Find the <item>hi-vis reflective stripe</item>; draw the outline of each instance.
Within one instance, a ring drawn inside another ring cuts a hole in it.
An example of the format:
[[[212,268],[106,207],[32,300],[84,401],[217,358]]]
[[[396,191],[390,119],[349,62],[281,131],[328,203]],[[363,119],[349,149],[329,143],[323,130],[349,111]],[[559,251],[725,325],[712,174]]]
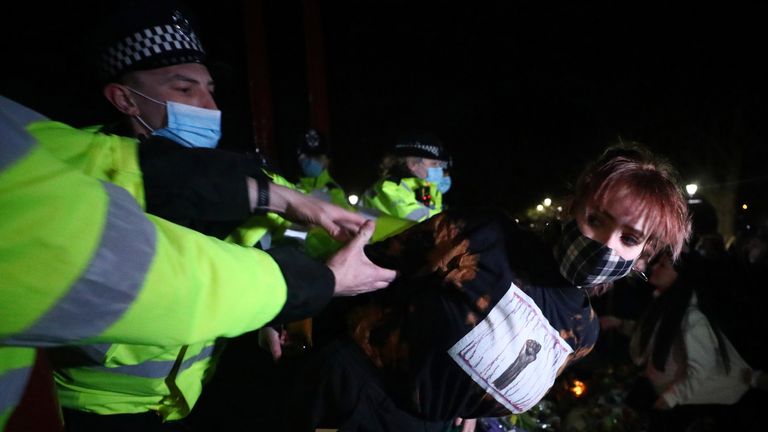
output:
[[[32,370],[32,364],[31,366],[8,370],[0,375],[0,400],[0,415],[8,410],[17,406],[24,392],[27,382]]]
[[[109,367],[99,366],[82,368],[88,370],[101,371],[141,377],[146,378],[164,378],[169,375],[175,363],[175,360],[166,360],[164,361],[148,361],[140,364],[115,367]],[[190,367],[195,363],[211,356],[215,347],[212,345],[205,348],[198,354],[188,359],[184,360],[179,368],[178,374]]]
[[[34,146],[34,139],[24,131],[26,124],[31,121],[45,119],[42,116],[0,95],[0,171],[23,157]]]
[[[404,216],[404,218],[410,220],[415,221],[419,221],[429,216],[429,212],[430,212],[429,208],[425,207],[421,207],[423,208],[418,208],[415,210]]]
[[[131,305],[141,289],[147,272],[156,252],[156,231],[141,209],[127,191],[109,183],[101,182],[110,197],[106,223],[99,246],[87,268],[79,279],[70,288],[66,295],[33,325],[13,338],[15,342],[33,341],[35,346],[42,346],[41,341],[47,341],[48,345],[87,338],[99,335],[122,316]],[[136,241],[125,242],[126,237]]]

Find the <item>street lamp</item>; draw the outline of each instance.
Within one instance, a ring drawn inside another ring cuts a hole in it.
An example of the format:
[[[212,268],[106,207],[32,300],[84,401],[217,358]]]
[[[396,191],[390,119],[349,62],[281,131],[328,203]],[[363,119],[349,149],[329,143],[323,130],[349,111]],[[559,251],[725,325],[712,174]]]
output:
[[[687,192],[690,197],[693,197],[695,193],[696,193],[698,189],[698,185],[694,183],[692,183],[686,185],[685,188]]]
[[[543,202],[544,206],[547,207],[551,206],[552,202],[553,201],[549,198],[545,198]]]

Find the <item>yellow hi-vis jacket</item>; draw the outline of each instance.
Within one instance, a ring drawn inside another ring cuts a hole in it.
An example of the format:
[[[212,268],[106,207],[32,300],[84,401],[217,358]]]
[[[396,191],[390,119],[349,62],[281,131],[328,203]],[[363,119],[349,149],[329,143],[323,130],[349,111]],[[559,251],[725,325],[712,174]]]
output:
[[[231,337],[260,328],[278,314],[286,301],[286,283],[276,261],[265,252],[225,243],[146,214],[125,189],[87,176],[39,145],[24,129],[31,123],[42,119],[38,114],[0,96],[0,276],[0,387],[0,427],[18,402],[25,380],[25,368],[32,366],[33,349],[19,351],[8,347],[41,347],[68,344],[120,343],[165,346],[179,346],[210,341],[218,337]]]
[[[58,368],[54,372],[60,402],[63,407],[100,414],[127,414],[154,411],[167,420],[180,419],[188,414],[200,396],[206,374],[213,366],[214,340],[190,345],[161,347],[141,345],[109,344],[70,347],[56,350],[58,356],[77,357],[85,366]],[[109,181],[125,188],[142,204],[144,189],[138,159],[137,143],[135,139],[100,133],[95,129],[79,130],[58,122],[38,121],[28,125],[27,129],[41,145],[86,174]],[[270,230],[284,229],[286,223],[281,217],[271,214],[253,217],[230,237],[230,241],[247,246],[253,245]]]
[[[427,219],[442,211],[442,194],[438,191],[436,186],[419,177],[401,178],[398,182],[392,179],[383,179],[374,184],[364,195],[363,202],[365,206],[376,209],[391,216],[419,222]],[[426,204],[416,198],[416,193],[426,187],[430,196],[430,203]]]
[[[317,198],[337,205],[344,208],[351,210],[352,208],[347,199],[345,192],[331,176],[328,170],[324,169],[317,177],[301,177],[297,185],[300,190]]]

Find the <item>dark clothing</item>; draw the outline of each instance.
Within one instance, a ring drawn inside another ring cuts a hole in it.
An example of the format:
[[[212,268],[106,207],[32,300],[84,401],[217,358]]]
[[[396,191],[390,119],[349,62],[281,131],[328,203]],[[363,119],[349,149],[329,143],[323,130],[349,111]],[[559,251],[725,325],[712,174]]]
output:
[[[293,407],[311,407],[309,412],[286,414],[279,419],[279,427],[275,430],[296,431],[312,431],[317,427],[338,428],[340,432],[354,431],[377,432],[404,431],[443,432],[449,429],[450,421],[432,422],[413,416],[396,405],[374,368],[357,345],[350,339],[342,338],[310,354],[313,360],[300,363],[301,370],[294,370],[291,377],[301,381],[294,383],[288,387],[303,389],[288,393],[283,402],[288,411],[293,411]]]
[[[139,161],[145,184],[146,203],[148,212],[212,236],[223,239],[251,215],[246,178],[264,176],[257,161],[244,155],[219,150],[195,148],[185,148],[165,138],[154,136],[139,143]]]
[[[573,351],[559,368],[586,355],[596,343],[598,323],[584,291],[572,286],[561,277],[550,246],[532,233],[524,231],[503,215],[494,212],[468,213],[449,211],[436,216],[394,237],[366,248],[369,258],[378,265],[398,270],[401,276],[390,288],[355,299],[345,314],[349,334],[364,354],[354,361],[366,364],[353,366],[367,373],[357,377],[363,384],[346,383],[353,388],[363,387],[366,382],[378,383],[386,394],[387,406],[396,407],[406,415],[444,423],[458,417],[466,418],[491,417],[509,414],[510,409],[495,398],[517,374],[538,357],[544,362],[548,351],[557,348],[531,339],[524,349],[511,348],[500,355],[516,359],[494,365],[499,373],[508,368],[492,385],[482,374],[475,380],[460,364],[462,359],[448,353],[472,332],[491,321],[488,317],[513,290],[512,283],[533,301],[554,333],[559,335]],[[350,373],[342,367],[323,369],[329,375],[318,381],[305,372],[316,371],[335,361],[315,352],[306,362],[319,364],[298,369],[298,381],[307,377],[306,385],[288,389],[294,393],[308,392],[319,396],[302,406],[298,402],[291,411],[294,416],[310,415],[316,420],[333,418],[343,425],[358,417],[358,405],[367,406],[363,399],[341,395],[331,389],[335,380],[347,379]],[[375,430],[383,424],[380,418],[393,415],[379,412],[367,415],[366,424],[350,430]],[[515,337],[489,333],[489,337],[502,344]],[[315,320],[333,319],[326,314]],[[560,371],[551,371],[553,377]]]
[[[149,412],[133,414],[102,415],[81,411],[64,408],[63,411],[64,420],[67,430],[82,432],[102,432],[106,431],[115,432],[134,432],[138,431],[147,432],[185,432],[192,431],[181,421],[163,422],[161,417],[153,412]]]
[[[139,163],[144,181],[147,212],[203,233],[223,239],[251,215],[246,182],[246,177],[265,177],[261,163],[257,158],[243,154],[214,149],[185,147],[167,138],[152,135],[139,137]],[[103,127],[100,132],[125,136],[134,135],[123,123]]]

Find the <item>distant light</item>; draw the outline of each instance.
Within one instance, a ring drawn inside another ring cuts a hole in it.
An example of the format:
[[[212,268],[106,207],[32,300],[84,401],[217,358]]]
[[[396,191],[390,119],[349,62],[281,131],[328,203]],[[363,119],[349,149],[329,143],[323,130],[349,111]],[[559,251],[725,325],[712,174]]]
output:
[[[552,204],[552,200],[549,198],[545,198],[543,202],[544,206],[548,207]]]
[[[748,205],[745,203],[743,204],[741,205],[743,206],[741,206],[743,210],[747,210],[748,209]]]
[[[685,187],[686,190],[690,197],[694,196],[698,189],[698,185],[693,183],[691,184],[687,184]]]
[[[350,204],[354,206],[355,205],[358,203],[359,199],[358,195],[352,194],[348,196],[348,200]]]
[[[544,206],[540,204],[536,206],[536,210],[540,212],[543,212],[544,210]]]
[[[557,206],[557,210],[558,212],[562,212],[563,208],[562,210],[562,206]]]
[[[520,222],[518,218],[515,218],[515,222],[519,224]]]
[[[585,393],[587,387],[585,383],[579,380],[574,379],[572,384],[569,388],[569,390],[574,396],[579,397]]]

